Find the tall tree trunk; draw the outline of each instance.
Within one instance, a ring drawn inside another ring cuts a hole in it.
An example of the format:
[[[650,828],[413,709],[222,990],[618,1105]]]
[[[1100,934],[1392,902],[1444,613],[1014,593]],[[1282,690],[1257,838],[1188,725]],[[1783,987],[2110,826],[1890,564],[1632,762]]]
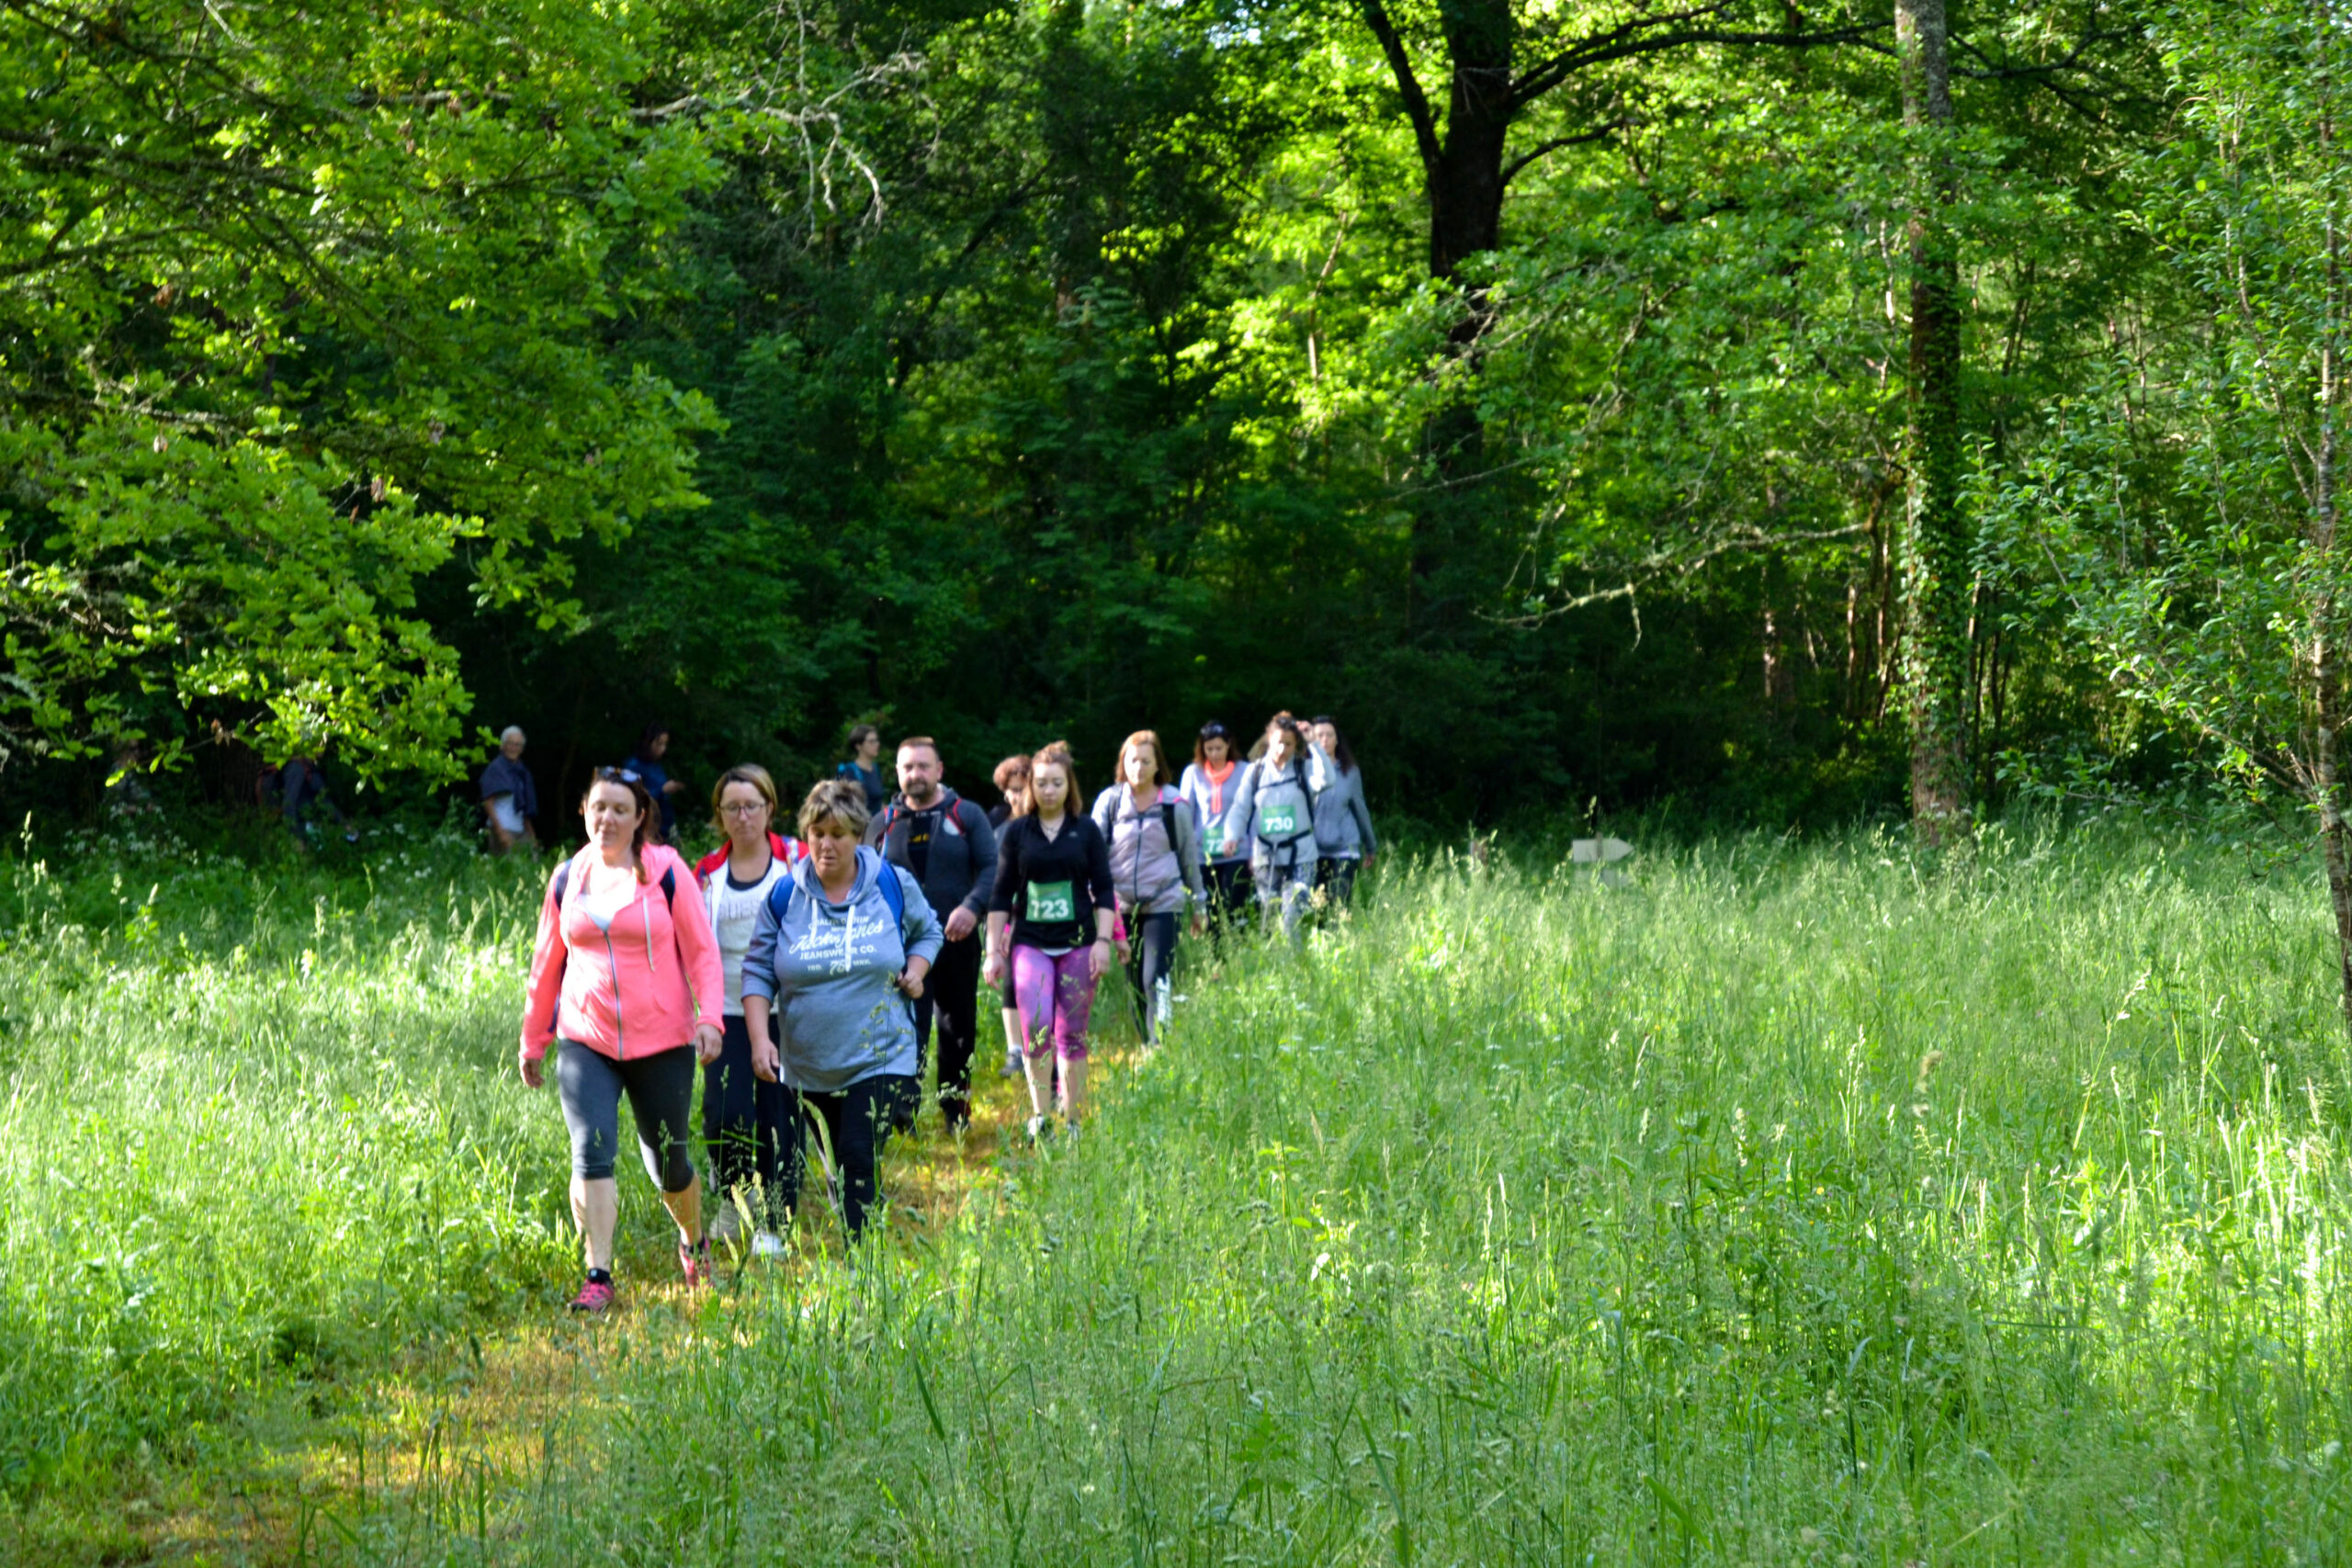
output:
[[[1916,830],[1929,842],[1944,842],[1964,827],[1968,807],[1965,720],[1969,657],[1967,626],[1970,550],[1958,493],[1961,465],[1961,303],[1957,243],[1947,218],[1953,195],[1953,167],[1948,135],[1952,119],[1946,0],[1897,0],[1895,16],[1905,128],[1913,133],[1909,379],[1904,579],[1905,609],[1904,669],[1910,730],[1912,812]]]
[[[1461,264],[1498,246],[1505,190],[1505,145],[1518,109],[1511,89],[1516,26],[1510,0],[1453,0],[1442,12],[1449,55],[1448,105],[1442,130],[1430,119],[1421,142],[1429,214],[1429,269],[1433,280],[1460,288],[1458,310],[1448,333],[1453,373],[1475,378],[1490,315],[1485,290],[1462,285]],[[1486,463],[1485,433],[1474,395],[1465,388],[1428,421],[1422,432],[1424,488],[1411,511],[1412,627],[1417,637],[1445,636],[1459,619],[1464,599],[1476,589],[1483,558],[1475,536],[1485,522],[1488,498],[1479,495]],[[1371,10],[1387,43],[1386,17],[1376,6]]]
[[[2324,231],[2326,269],[2318,389],[2318,438],[2315,444],[2309,531],[2316,591],[2308,610],[2312,643],[2307,671],[2312,728],[2308,772],[2320,818],[2324,860],[2337,933],[2340,1003],[2347,1031],[2352,1031],[2352,854],[2348,854],[2337,750],[2345,722],[2345,694],[2335,623],[2340,612],[2335,601],[2340,521],[2335,472],[2340,441],[2338,408],[2342,396],[2345,294],[2340,229],[2334,188],[2328,190]],[[2325,97],[2316,128],[2324,167],[2335,154],[2331,73],[2324,73],[2319,86]],[[2322,36],[2332,44],[2337,22],[2335,5],[2318,6]]]

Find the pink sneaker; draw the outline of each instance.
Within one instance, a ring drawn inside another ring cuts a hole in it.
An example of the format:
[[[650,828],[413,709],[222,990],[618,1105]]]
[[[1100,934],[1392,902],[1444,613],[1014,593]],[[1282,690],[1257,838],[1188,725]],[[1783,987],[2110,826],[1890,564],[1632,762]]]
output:
[[[570,1310],[574,1313],[601,1314],[609,1309],[615,1299],[615,1291],[609,1283],[590,1280],[584,1281],[578,1293],[570,1303]]]
[[[709,1238],[706,1237],[690,1246],[682,1240],[678,1245],[678,1256],[685,1282],[689,1287],[699,1288],[709,1284],[711,1278]]]

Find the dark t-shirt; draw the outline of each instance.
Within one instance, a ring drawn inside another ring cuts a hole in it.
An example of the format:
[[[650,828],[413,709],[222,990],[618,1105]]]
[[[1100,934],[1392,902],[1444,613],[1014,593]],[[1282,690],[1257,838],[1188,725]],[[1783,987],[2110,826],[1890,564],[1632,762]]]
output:
[[[989,908],[1012,916],[1012,942],[1033,947],[1060,949],[1085,946],[1095,939],[1093,910],[1112,907],[1114,897],[1107,845],[1095,822],[1082,814],[1070,814],[1049,840],[1033,815],[1010,820],[1000,839],[998,868]]]
[[[919,883],[928,877],[932,840],[939,827],[944,802],[942,806],[926,810],[907,810],[904,817],[908,826],[906,843],[907,864]]]

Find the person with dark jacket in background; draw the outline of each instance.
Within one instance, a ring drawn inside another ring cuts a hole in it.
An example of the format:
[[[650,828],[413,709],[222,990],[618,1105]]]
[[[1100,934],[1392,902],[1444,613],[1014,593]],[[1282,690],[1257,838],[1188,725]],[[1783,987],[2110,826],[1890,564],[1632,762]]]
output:
[[[647,725],[634,753],[622,766],[621,773],[642,783],[657,807],[660,840],[666,843],[674,836],[676,820],[676,798],[684,791],[683,782],[671,778],[662,761],[672,736],[668,725],[657,721]]]
[[[501,734],[501,750],[481,774],[478,795],[483,807],[492,854],[503,855],[519,843],[535,851],[539,847],[534,826],[538,808],[534,774],[521,761],[526,739],[521,728],[510,726]]]
[[[307,818],[313,807],[327,816],[342,831],[345,843],[356,843],[358,836],[329,793],[326,777],[317,760],[305,755],[290,758],[277,772],[265,777],[265,784],[275,797],[289,833],[299,846],[306,850],[311,847]]]
[[[931,908],[944,919],[944,942],[914,1010],[919,1057],[927,1052],[933,1019],[938,1030],[936,1096],[948,1131],[960,1132],[970,1120],[971,1064],[977,1039],[977,994],[982,945],[977,935],[989,906],[996,868],[998,838],[986,812],[942,784],[942,760],[932,738],[922,736],[903,739],[895,756],[900,793],[868,827],[866,840],[888,863],[911,873]]]
[[[860,724],[851,730],[849,740],[851,758],[836,768],[836,776],[857,784],[865,795],[869,818],[879,814],[888,800],[889,792],[879,765],[881,740],[878,729],[871,724]]]

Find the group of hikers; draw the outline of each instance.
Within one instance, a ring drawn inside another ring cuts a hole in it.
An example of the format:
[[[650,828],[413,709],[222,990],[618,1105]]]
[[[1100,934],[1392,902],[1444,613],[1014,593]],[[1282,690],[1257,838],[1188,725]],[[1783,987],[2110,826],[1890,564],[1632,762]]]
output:
[[[691,865],[672,844],[683,787],[665,769],[666,728],[651,726],[626,763],[595,771],[580,803],[588,843],[554,868],[538,919],[521,1034],[520,1076],[537,1088],[551,1056],[572,1155],[571,1203],[587,1265],[573,1310],[601,1313],[612,1304],[620,1102],[627,1099],[643,1161],[677,1227],[679,1265],[690,1285],[708,1280],[714,1240],[760,1258],[782,1254],[813,1132],[850,1240],[863,1235],[878,1201],[878,1160],[888,1137],[914,1124],[935,1024],[936,1104],[952,1133],[967,1126],[983,998],[1001,1015],[1008,1075],[1026,1078],[1029,1139],[1076,1134],[1086,1120],[1090,1020],[1101,982],[1124,964],[1140,1038],[1154,1047],[1170,1021],[1179,935],[1230,931],[1250,908],[1295,942],[1312,908],[1344,906],[1377,845],[1352,752],[1333,720],[1276,714],[1244,758],[1222,723],[1204,724],[1180,779],[1155,731],[1136,731],[1121,745],[1114,781],[1082,811],[1076,761],[1061,741],[997,764],[998,807],[984,810],[946,785],[940,748],[924,735],[899,741],[893,792],[881,776],[881,735],[869,725],[852,732],[852,758],[806,793],[786,833],[774,779],[755,764],[728,768],[710,795],[720,846]],[[536,844],[537,790],[521,759],[526,738],[509,728],[480,784],[492,848]],[[708,1221],[687,1137],[697,1064],[703,1070],[703,1132],[718,1201]]]

